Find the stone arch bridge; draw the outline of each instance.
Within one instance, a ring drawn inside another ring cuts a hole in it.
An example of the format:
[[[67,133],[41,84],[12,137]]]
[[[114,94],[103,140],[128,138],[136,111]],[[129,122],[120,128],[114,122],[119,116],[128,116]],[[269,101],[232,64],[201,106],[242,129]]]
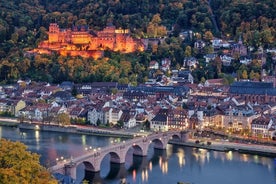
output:
[[[161,132],[159,133],[154,133],[146,136],[140,137],[136,137],[136,138],[117,143],[104,147],[92,150],[83,155],[73,158],[65,162],[58,162],[57,165],[50,167],[49,170],[52,173],[58,173],[69,176],[74,179],[76,179],[76,169],[78,165],[83,163],[86,171],[99,172],[101,168],[100,167],[102,161],[106,155],[110,154],[110,162],[112,163],[121,164],[125,163],[126,156],[129,149],[133,149],[133,155],[142,156],[147,156],[149,145],[153,143],[155,149],[166,149],[166,145],[168,144],[169,140],[174,140],[185,141],[187,138],[187,132]]]

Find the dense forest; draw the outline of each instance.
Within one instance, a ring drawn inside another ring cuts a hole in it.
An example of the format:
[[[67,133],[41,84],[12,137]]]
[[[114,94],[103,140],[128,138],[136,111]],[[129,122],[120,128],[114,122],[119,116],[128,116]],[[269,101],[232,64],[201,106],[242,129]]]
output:
[[[276,4],[274,0],[159,0],[45,0],[0,0],[0,83],[8,83],[23,78],[28,78],[38,81],[45,81],[57,83],[67,80],[78,82],[107,81],[117,81],[121,83],[131,83],[135,85],[145,81],[148,75],[147,67],[151,60],[159,61],[163,58],[171,58],[173,68],[180,68],[183,64],[184,57],[192,55],[202,59],[203,54],[213,51],[207,47],[202,53],[192,49],[195,40],[201,38],[208,42],[212,36],[236,40],[241,36],[245,44],[257,50],[259,46],[270,48],[276,46]],[[64,57],[57,55],[38,55],[31,57],[26,57],[24,52],[36,47],[39,42],[46,39],[48,26],[51,22],[56,22],[63,28],[69,28],[75,25],[87,25],[95,30],[102,30],[108,23],[112,23],[117,27],[130,29],[133,36],[139,38],[160,37],[167,33],[165,40],[156,48],[150,48],[142,53],[123,54],[107,51],[104,58],[96,60],[77,57]],[[179,33],[189,30],[197,33],[195,38],[183,40],[179,38]],[[202,77],[209,78],[201,71],[196,71],[195,75],[198,82]],[[154,26],[166,28],[158,34],[152,32]],[[226,72],[233,72],[242,66],[233,66],[231,70]],[[268,69],[274,67],[274,63],[269,63]],[[212,74],[213,78],[219,76]]]

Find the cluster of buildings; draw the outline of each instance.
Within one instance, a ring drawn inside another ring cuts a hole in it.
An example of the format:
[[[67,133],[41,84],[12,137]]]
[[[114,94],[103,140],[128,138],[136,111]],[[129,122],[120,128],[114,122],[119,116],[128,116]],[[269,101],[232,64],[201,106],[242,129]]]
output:
[[[50,54],[53,52],[57,52],[61,55],[66,56],[73,56],[92,57],[96,59],[103,56],[103,51],[106,50],[119,51],[123,53],[128,53],[138,51],[144,51],[146,46],[146,42],[141,39],[134,38],[130,35],[130,31],[127,29],[116,29],[112,24],[108,24],[102,31],[96,31],[91,29],[87,26],[75,26],[71,29],[63,29],[59,28],[59,25],[55,23],[51,23],[49,27],[48,36],[48,40],[43,41],[39,43],[38,48],[31,51],[30,52]]]
[[[87,123],[91,125],[119,125],[126,129],[131,128],[146,122],[150,125],[150,129],[154,131],[197,129],[211,128],[217,130],[231,132],[238,132],[245,136],[250,136],[274,139],[276,130],[276,104],[275,100],[276,93],[276,89],[272,82],[251,82],[245,81],[235,82],[229,86],[225,86],[217,79],[207,80],[205,85],[192,84],[163,86],[157,85],[143,85],[136,87],[125,85],[121,85],[115,82],[98,82],[82,84],[74,84],[70,82],[64,82],[58,85],[52,85],[45,83],[39,83],[23,81],[19,81],[16,85],[2,86],[0,94],[0,113],[8,113],[24,121],[39,121],[45,123],[58,123],[55,118],[60,114],[65,114],[69,116],[72,123]],[[77,97],[72,96],[72,90],[77,90]]]
[[[121,85],[115,82],[97,82],[82,84],[74,84],[70,82],[64,82],[59,85],[54,85],[24,81],[19,81],[17,85],[3,86],[0,93],[0,112],[10,114],[21,119],[30,121],[57,122],[55,118],[60,114],[67,114],[73,123],[87,123],[93,125],[119,125],[125,128],[131,128],[143,123],[147,122],[153,131],[158,131],[212,128],[218,130],[233,133],[237,132],[245,136],[250,136],[274,139],[276,135],[276,79],[272,76],[262,76],[262,82],[244,81],[235,82],[229,86],[223,85],[223,79],[211,79],[202,84],[194,84],[194,79],[191,72],[199,63],[195,57],[186,57],[183,62],[183,67],[189,70],[171,70],[171,59],[164,58],[160,61],[150,61],[149,66],[149,80],[144,84],[136,87],[125,85]],[[41,42],[38,48],[31,52],[50,53],[55,51],[62,55],[90,57],[98,58],[102,56],[104,50],[108,49],[126,53],[145,50],[149,43],[144,40],[132,38],[128,30],[122,29],[117,29],[111,24],[101,31],[94,31],[85,26],[76,26],[71,29],[60,29],[56,22],[49,25],[48,40]],[[223,66],[229,66],[234,59],[239,58],[239,63],[248,64],[253,60],[249,56],[250,48],[243,45],[241,37],[237,43],[214,38],[211,42],[211,47],[216,51],[221,50],[221,56],[216,52],[204,55],[206,65],[219,57]],[[194,42],[194,49],[202,50],[208,45],[202,39]],[[264,50],[260,49],[255,57],[265,63]],[[74,89],[78,93],[77,97],[71,96]],[[276,53],[275,49],[271,49],[266,52]],[[183,38],[190,35],[183,34]]]

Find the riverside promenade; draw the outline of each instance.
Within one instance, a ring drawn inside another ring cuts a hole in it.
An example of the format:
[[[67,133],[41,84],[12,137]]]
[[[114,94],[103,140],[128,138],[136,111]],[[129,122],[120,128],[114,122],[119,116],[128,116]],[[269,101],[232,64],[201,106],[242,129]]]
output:
[[[276,159],[276,147],[274,146],[269,146],[257,144],[250,144],[238,143],[225,141],[207,140],[209,141],[204,140],[196,139],[188,139],[188,141],[184,142],[171,141],[168,143],[184,146],[186,146],[198,148],[225,152],[232,151],[236,151],[240,153],[253,154],[271,157],[275,157]],[[198,140],[200,141],[196,143],[197,140]],[[210,144],[207,143],[210,142]]]
[[[86,134],[86,135],[107,136],[123,137],[128,138],[132,138],[136,136],[141,136],[146,135],[146,133],[136,132],[127,131],[114,129],[107,129],[89,126],[77,125],[69,125],[65,126],[54,124],[47,124],[36,121],[31,123],[27,122],[21,123],[15,118],[5,118],[1,117],[0,120],[0,125],[4,126],[8,126],[17,127],[21,129],[37,130],[44,131],[49,131],[67,133]]]

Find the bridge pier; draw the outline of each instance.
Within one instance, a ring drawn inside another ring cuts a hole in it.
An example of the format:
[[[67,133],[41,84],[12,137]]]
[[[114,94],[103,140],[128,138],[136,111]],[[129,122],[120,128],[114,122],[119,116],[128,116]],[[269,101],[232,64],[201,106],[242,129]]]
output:
[[[98,172],[97,172],[85,170],[85,173],[84,180],[90,181],[88,182],[93,183],[104,183],[102,178],[101,178],[99,170]]]
[[[70,162],[70,163],[65,164],[64,167],[64,174],[67,176],[69,176],[75,180],[76,178],[76,167],[77,167],[75,163]]]
[[[106,177],[106,178],[110,179],[119,178],[121,179],[126,177],[127,175],[127,171],[125,167],[125,164],[123,163],[111,163],[110,166],[110,171]]]
[[[182,131],[181,133],[180,131],[180,141],[184,142],[188,142],[187,141],[189,138],[189,133],[187,132]]]

